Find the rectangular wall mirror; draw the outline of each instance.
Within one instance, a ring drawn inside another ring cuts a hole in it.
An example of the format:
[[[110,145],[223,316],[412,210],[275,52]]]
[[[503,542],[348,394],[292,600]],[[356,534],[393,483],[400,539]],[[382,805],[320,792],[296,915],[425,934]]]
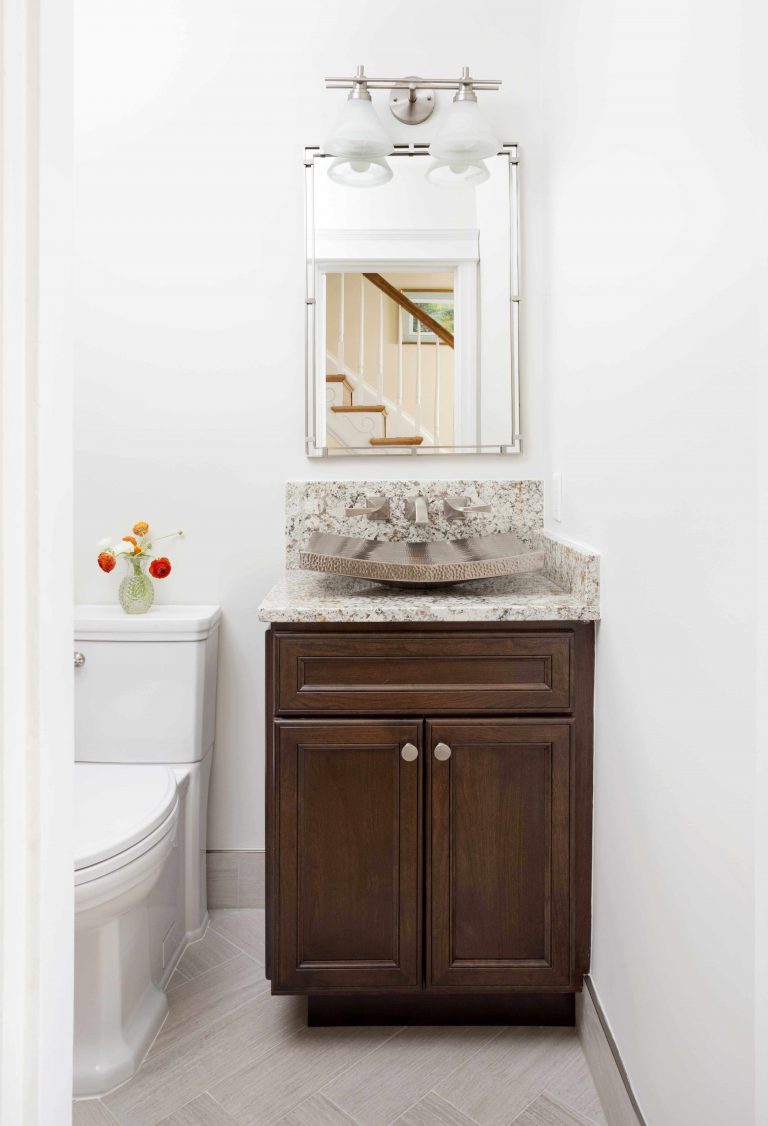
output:
[[[486,161],[490,177],[478,185],[445,188],[428,182],[424,175],[429,159],[426,145],[399,147],[389,157],[394,177],[382,186],[360,190],[334,182],[327,174],[332,158],[316,148],[306,150],[307,382],[307,454],[316,456],[470,453],[516,453],[520,451],[518,314],[519,288],[518,175],[517,146],[508,145]]]

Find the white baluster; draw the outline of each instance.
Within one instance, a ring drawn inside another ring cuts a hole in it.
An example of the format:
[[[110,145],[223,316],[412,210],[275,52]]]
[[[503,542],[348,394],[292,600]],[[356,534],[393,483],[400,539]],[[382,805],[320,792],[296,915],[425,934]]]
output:
[[[440,341],[437,336],[435,339],[435,406],[434,429],[434,444],[439,446],[440,414]]]
[[[415,416],[415,431],[418,436],[421,432],[422,382],[422,343],[421,338],[422,328],[420,320],[417,320],[417,341],[416,345],[417,353],[416,403]]]
[[[345,357],[345,275],[343,271],[340,275],[339,323],[339,331],[338,354],[341,368],[344,369]]]
[[[401,412],[403,409],[403,343],[402,313],[398,307],[397,313],[398,339],[398,389],[397,402],[398,408]]]
[[[384,396],[384,295],[383,291],[379,291],[379,362],[378,379],[379,401],[383,404]]]
[[[360,298],[359,321],[359,371],[358,373],[361,384],[363,380],[365,344],[364,338],[365,320],[365,289],[364,291],[365,280],[362,274],[360,274]]]

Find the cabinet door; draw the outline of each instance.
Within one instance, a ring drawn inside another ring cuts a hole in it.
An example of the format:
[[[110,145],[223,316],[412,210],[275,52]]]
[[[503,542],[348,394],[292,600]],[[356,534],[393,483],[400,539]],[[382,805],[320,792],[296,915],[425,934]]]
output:
[[[429,837],[428,872],[428,987],[472,990],[566,987],[570,980],[570,828],[571,724],[542,721],[476,721],[430,722],[427,726]]]
[[[276,956],[273,963],[273,991],[280,992],[406,989],[419,987],[421,974],[421,723],[375,721],[277,722],[275,733],[275,781],[277,862],[277,885],[274,891]]]

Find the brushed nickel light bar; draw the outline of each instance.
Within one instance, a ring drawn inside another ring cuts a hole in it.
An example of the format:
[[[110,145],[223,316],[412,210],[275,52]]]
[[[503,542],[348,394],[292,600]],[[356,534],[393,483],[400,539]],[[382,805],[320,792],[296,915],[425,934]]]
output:
[[[392,90],[389,105],[390,111],[400,121],[407,124],[420,124],[431,116],[435,106],[437,90],[456,91],[453,101],[476,101],[475,90],[498,91],[502,80],[473,79],[467,66],[458,79],[437,78],[433,79],[410,76],[395,78],[366,76],[363,65],[358,65],[355,76],[330,76],[325,79],[326,89],[350,90],[350,99],[370,100],[370,90]]]
[[[429,119],[435,108],[438,90],[455,90],[451,105],[443,115],[436,136],[429,148],[433,160],[426,174],[429,181],[438,187],[477,186],[490,178],[484,159],[499,151],[499,142],[478,108],[476,90],[498,91],[502,80],[474,79],[466,66],[458,79],[433,79],[411,76],[400,78],[368,77],[360,64],[354,76],[330,76],[325,79],[326,88],[350,90],[337,125],[326,142],[326,151],[335,158],[328,170],[329,179],[346,187],[375,187],[387,184],[393,175],[385,157],[392,151],[392,143],[372,105],[371,89],[390,89],[389,110],[397,120],[408,125],[417,125]]]
[[[326,77],[325,81],[327,89],[352,89],[361,82],[374,89],[408,89],[412,87],[416,89],[434,89],[459,90],[468,85],[480,90],[498,90],[502,84],[502,80],[484,80],[471,78],[468,67],[463,68],[461,77],[452,79],[448,78],[436,78],[406,77],[392,78],[373,77],[365,75],[363,66],[358,66],[356,75],[349,77]]]

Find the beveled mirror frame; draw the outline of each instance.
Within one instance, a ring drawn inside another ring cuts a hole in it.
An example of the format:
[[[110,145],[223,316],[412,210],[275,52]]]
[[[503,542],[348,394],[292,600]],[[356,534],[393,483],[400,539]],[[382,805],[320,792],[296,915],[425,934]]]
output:
[[[317,283],[314,182],[316,161],[330,156],[317,146],[305,148],[305,275],[306,279],[305,358],[306,407],[305,412],[305,448],[308,457],[367,456],[427,456],[457,454],[484,454],[507,455],[521,453],[520,414],[520,360],[519,337],[520,267],[519,180],[519,153],[517,144],[504,143],[498,153],[507,156],[509,164],[510,220],[510,352],[511,406],[510,432],[512,439],[509,444],[386,448],[366,446],[346,447],[343,451],[318,444],[318,434],[324,433],[325,387],[321,398],[318,391],[317,354],[318,327],[317,322]],[[428,158],[428,143],[407,145],[395,145],[390,156],[400,158]]]

